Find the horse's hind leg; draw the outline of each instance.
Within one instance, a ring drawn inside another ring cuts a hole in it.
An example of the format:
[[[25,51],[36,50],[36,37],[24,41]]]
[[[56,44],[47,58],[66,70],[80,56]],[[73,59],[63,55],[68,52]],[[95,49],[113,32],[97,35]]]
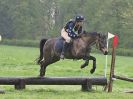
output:
[[[48,65],[58,61],[60,60],[60,57],[54,57],[52,58],[48,58],[50,59],[43,61],[45,62],[42,62],[40,70],[40,77],[46,76],[45,75],[46,69]]]
[[[43,61],[40,66],[40,77],[41,77],[45,76],[46,68],[50,63],[49,62]]]
[[[44,62],[42,62],[40,68],[40,77],[46,76],[45,75],[47,64]]]
[[[96,66],[96,58],[92,56],[90,56],[90,60],[93,60],[93,67],[90,71],[91,74],[95,72]]]

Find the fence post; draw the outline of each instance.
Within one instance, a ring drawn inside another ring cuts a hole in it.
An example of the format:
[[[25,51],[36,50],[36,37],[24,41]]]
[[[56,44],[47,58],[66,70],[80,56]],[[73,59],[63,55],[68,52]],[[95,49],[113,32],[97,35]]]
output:
[[[15,89],[17,90],[21,90],[26,88],[25,82],[24,79],[20,79],[18,84],[15,84]]]
[[[92,89],[92,83],[91,79],[85,79],[87,80],[83,83],[85,84],[82,84],[82,91],[91,91]]]
[[[112,54],[111,66],[110,71],[110,76],[108,86],[108,92],[112,92],[113,81],[112,77],[113,79],[114,74],[115,62],[115,55],[116,57],[115,47],[113,47]]]

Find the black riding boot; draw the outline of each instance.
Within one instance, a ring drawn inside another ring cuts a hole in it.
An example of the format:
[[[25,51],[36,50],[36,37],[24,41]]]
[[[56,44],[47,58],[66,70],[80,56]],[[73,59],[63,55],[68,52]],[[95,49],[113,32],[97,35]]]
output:
[[[60,59],[64,59],[64,54],[66,50],[68,47],[69,43],[65,42],[63,45],[63,47],[60,57]]]

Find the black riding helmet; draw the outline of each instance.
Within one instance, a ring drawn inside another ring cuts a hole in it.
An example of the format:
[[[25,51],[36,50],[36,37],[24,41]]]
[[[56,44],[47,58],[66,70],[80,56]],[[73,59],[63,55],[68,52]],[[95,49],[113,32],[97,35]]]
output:
[[[77,22],[81,22],[84,21],[84,16],[80,15],[77,15],[75,18],[76,23]]]

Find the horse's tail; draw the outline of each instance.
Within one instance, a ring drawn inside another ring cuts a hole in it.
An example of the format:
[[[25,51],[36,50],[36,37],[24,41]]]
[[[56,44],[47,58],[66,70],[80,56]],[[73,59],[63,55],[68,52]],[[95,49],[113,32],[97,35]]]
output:
[[[37,64],[41,64],[41,62],[43,58],[43,49],[45,42],[46,44],[47,39],[41,39],[40,44],[40,55],[37,60]]]

